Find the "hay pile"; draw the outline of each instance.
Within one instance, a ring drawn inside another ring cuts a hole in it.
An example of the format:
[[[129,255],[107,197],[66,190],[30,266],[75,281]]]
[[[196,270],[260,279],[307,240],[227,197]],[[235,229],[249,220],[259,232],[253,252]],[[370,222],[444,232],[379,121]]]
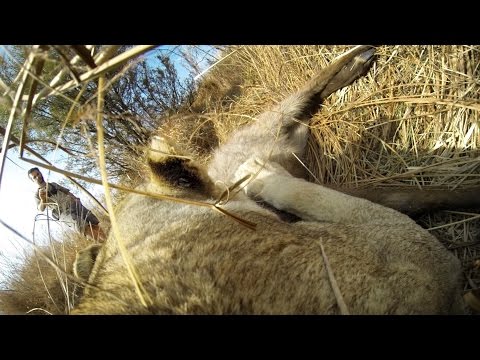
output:
[[[446,191],[480,186],[480,46],[382,46],[377,49],[378,58],[370,72],[350,86],[341,90],[329,97],[311,123],[311,132],[305,165],[310,169],[312,181],[345,187],[362,188],[388,187],[399,188],[440,188]],[[213,123],[219,141],[223,143],[234,129],[250,121],[271,105],[282,100],[285,95],[296,90],[320,68],[351,47],[343,46],[251,46],[229,48],[230,56],[211,70],[205,81],[208,89],[217,91],[209,94],[209,101],[203,110],[203,116],[208,115]],[[465,290],[480,287],[480,209],[466,209],[466,211],[444,211],[424,216],[417,221],[430,230],[461,259],[465,272]],[[225,85],[225,78],[232,79],[230,86]],[[208,91],[200,87],[199,95]],[[197,104],[202,102],[201,96],[197,100]]]
[[[43,245],[38,246],[39,253],[32,248],[25,250],[19,255],[20,261],[14,262],[0,253],[0,272],[9,286],[8,290],[0,289],[0,312],[6,314],[26,314],[37,315],[54,314],[58,315],[67,314],[77,301],[82,288],[77,285],[71,280],[73,264],[77,252],[92,244],[91,240],[73,232],[69,231],[62,234],[58,240],[52,238],[47,241],[42,241]],[[53,260],[60,267],[56,269],[44,260],[41,254],[45,254]]]

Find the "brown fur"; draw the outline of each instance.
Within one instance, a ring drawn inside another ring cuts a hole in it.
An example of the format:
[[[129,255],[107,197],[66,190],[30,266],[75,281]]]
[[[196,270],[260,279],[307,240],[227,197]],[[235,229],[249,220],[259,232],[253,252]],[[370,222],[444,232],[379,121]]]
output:
[[[102,247],[101,245],[97,244],[93,244],[81,250],[77,255],[73,265],[74,275],[78,278],[84,281],[87,281],[95,262],[97,256]]]
[[[321,99],[341,87],[349,84],[368,69],[373,53],[369,47],[357,47],[324,69],[302,89],[259,117],[255,123],[238,131],[231,140],[218,149],[206,173],[192,161],[178,161],[179,166],[196,167],[190,182],[204,184],[202,188],[176,186],[172,180],[185,174],[183,168],[165,175],[162,169],[173,158],[167,154],[181,155],[166,139],[154,140],[150,154],[152,181],[138,189],[183,198],[213,202],[223,190],[246,175],[253,175],[243,192],[231,195],[224,209],[246,220],[256,223],[255,231],[210,208],[160,200],[136,194],[127,196],[116,211],[120,232],[149,299],[145,307],[140,301],[112,234],[99,253],[89,279],[93,287],[87,287],[82,302],[72,313],[141,314],[339,314],[341,301],[332,290],[332,283],[322,255],[322,245],[349,313],[357,314],[439,314],[462,313],[464,309],[459,287],[460,262],[430,234],[404,215],[366,200],[343,194],[292,176],[297,166],[291,151],[302,157],[308,132],[305,125]],[[263,200],[278,209],[287,211],[303,219],[295,223],[282,222],[273,212],[261,207],[252,198]]]

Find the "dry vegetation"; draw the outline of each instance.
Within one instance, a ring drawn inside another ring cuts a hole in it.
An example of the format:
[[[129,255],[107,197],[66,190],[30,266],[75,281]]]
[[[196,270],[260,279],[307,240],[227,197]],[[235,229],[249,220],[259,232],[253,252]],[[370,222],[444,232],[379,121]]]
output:
[[[382,46],[377,49],[378,58],[372,70],[363,78],[327,99],[311,124],[311,133],[305,165],[310,169],[312,181],[346,187],[364,187],[441,188],[446,191],[480,185],[480,46]],[[317,68],[322,67],[348,48],[344,46],[243,46],[227,48],[223,59],[201,80],[195,101],[178,114],[165,119],[162,129],[197,157],[207,161],[212,148],[226,140],[231,132],[241,125],[255,120],[255,116],[296,89],[314,74]],[[480,260],[480,209],[466,209],[462,211],[444,211],[423,216],[419,222],[434,233],[445,245],[459,257],[464,266],[465,290],[480,288],[480,268],[474,265]],[[43,307],[52,313],[63,307],[48,304],[47,296],[32,295],[31,291],[45,292],[42,283],[34,279],[35,264],[30,260],[24,268],[15,270],[19,275],[9,288],[20,293],[15,299],[20,304],[15,311],[25,311],[34,307]],[[19,298],[28,297],[40,299],[34,304],[28,304]],[[142,174],[142,163],[135,160],[138,170],[137,174]],[[13,300],[9,300],[6,312],[13,308]],[[57,294],[61,299],[63,291],[58,286]],[[70,250],[79,249],[71,244]]]
[[[75,259],[76,252],[90,245],[93,241],[72,232],[62,234],[58,240],[51,239],[47,245],[39,246],[35,250],[25,251],[21,256],[21,262],[14,262],[0,254],[0,261],[1,271],[8,284],[8,289],[0,290],[0,311],[5,314],[32,314],[36,315],[55,314],[66,314],[74,305],[81,290],[81,286],[72,281],[72,265]],[[58,265],[57,269],[53,268],[45,259],[42,254],[47,256]]]
[[[390,46],[378,48],[378,60],[373,69],[363,78],[327,99],[311,124],[311,135],[305,164],[311,172],[311,180],[321,183],[363,188],[390,187],[442,188],[446,191],[480,185],[480,50],[478,46]],[[236,48],[236,52],[213,70],[210,81],[225,74],[236,74],[242,81],[241,96],[227,103],[223,102],[210,109],[210,115],[220,141],[224,141],[233,129],[253,119],[267,106],[281,100],[284,95],[297,89],[302,83],[313,75],[318,66],[323,66],[345,50],[344,46],[260,46]],[[480,271],[473,265],[480,257],[480,209],[466,209],[466,211],[444,211],[424,216],[418,221],[427,228],[438,228],[433,233],[462,260],[465,270],[465,290],[480,287]],[[231,93],[233,89],[225,89],[225,93]]]

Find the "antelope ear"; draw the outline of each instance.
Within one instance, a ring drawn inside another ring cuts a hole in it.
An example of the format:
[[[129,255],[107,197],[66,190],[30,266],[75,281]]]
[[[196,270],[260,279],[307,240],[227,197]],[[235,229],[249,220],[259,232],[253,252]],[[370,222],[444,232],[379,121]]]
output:
[[[164,162],[171,158],[176,158],[191,159],[187,156],[178,147],[165,137],[161,136],[155,136],[151,139],[148,154],[148,160],[154,162]]]
[[[148,152],[148,163],[151,173],[151,178],[153,182],[162,186],[166,186],[175,190],[189,190],[206,194],[212,191],[212,183],[205,170],[183,152],[165,138],[160,136],[156,136],[152,139],[150,148]]]
[[[74,275],[84,281],[88,281],[96,259],[102,246],[103,245],[95,244],[91,245],[77,253],[73,266]]]

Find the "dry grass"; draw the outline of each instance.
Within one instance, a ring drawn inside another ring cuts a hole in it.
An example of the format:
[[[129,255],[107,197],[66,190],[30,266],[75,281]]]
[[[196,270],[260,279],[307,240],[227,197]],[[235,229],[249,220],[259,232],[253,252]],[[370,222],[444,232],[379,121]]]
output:
[[[370,72],[350,86],[335,93],[325,101],[320,112],[313,119],[305,164],[311,172],[311,181],[345,187],[372,188],[376,187],[417,188],[439,187],[448,190],[480,186],[480,46],[384,46],[377,49],[378,58]],[[211,102],[204,112],[212,121],[221,144],[236,128],[251,121],[269,106],[283,99],[285,95],[296,90],[319,69],[349,48],[342,46],[251,46],[230,48],[236,52],[215,68],[208,76],[209,88],[217,78],[225,95],[240,87],[241,95],[233,99]],[[465,272],[465,290],[480,287],[480,270],[473,265],[480,257],[480,209],[472,209],[465,213],[440,212],[423,216],[418,222],[427,228],[442,227],[432,232],[461,259]],[[222,73],[234,79],[230,86],[226,85]]]
[[[479,82],[480,48],[463,46],[401,46],[379,48],[377,61],[372,71],[352,85],[334,94],[325,101],[321,110],[313,119],[307,162],[310,169],[320,182],[349,186],[365,186],[377,185],[422,187],[437,185],[451,188],[478,184],[479,128]],[[344,52],[347,47],[282,46],[268,47],[243,47],[216,68],[211,77],[220,77],[225,68],[243,79],[241,96],[230,102],[228,112],[216,105],[210,108],[210,115],[221,143],[237,127],[252,120],[268,106],[281,100],[285,95],[295,90],[314,74],[316,69],[327,64],[336,56]],[[413,170],[417,173],[408,176],[398,176]]]
[[[385,187],[420,188],[439,187],[448,190],[480,186],[480,46],[382,46],[377,49],[378,58],[370,72],[352,85],[335,93],[325,101],[320,112],[313,119],[305,164],[312,173],[311,181],[346,187]],[[163,122],[162,129],[180,145],[204,161],[208,160],[211,151],[218,143],[222,143],[240,126],[254,120],[256,116],[291,92],[296,90],[319,69],[350,47],[344,46],[234,46],[227,49],[225,59],[217,64],[202,80],[194,104]],[[424,216],[418,221],[427,228],[436,228],[431,231],[464,263],[465,290],[480,287],[480,269],[473,264],[480,259],[480,232],[479,209],[467,209],[463,212],[445,211]],[[133,184],[140,180],[144,173],[143,162],[132,158],[132,163],[139,171],[128,176]],[[21,311],[25,312],[28,305],[22,305]],[[30,275],[22,281],[36,278]],[[36,282],[36,286],[42,288],[43,284]]]
[[[1,271],[7,284],[4,289],[0,290],[0,310],[6,314],[67,314],[74,305],[81,288],[74,283],[67,275],[73,276],[72,267],[75,258],[76,252],[90,245],[93,241],[74,233],[70,232],[61,235],[58,240],[52,239],[47,245],[39,246],[36,251],[32,249],[24,252],[20,263],[11,261],[12,260],[0,255]],[[43,258],[39,252],[49,256],[57,264],[60,269],[55,269]]]

